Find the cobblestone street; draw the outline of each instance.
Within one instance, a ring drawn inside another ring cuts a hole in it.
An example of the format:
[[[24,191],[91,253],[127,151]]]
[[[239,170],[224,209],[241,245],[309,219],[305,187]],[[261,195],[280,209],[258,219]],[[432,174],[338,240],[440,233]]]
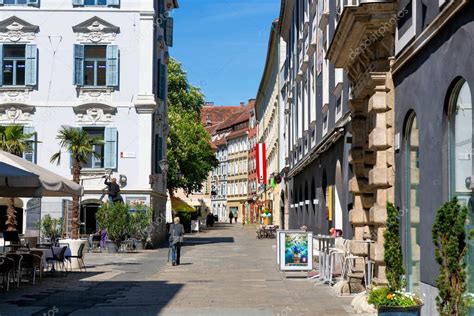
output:
[[[167,261],[168,248],[129,254],[86,254],[87,273],[69,273],[67,277],[45,278],[42,285],[22,285],[20,289],[12,289],[9,293],[2,292],[0,307],[1,315],[150,315],[300,315],[350,315],[350,298],[338,298],[327,285],[314,285],[314,281],[303,279],[284,279],[282,274],[276,270],[274,240],[256,240],[254,229],[221,224],[216,228],[197,234],[187,236],[180,266],[173,267]]]

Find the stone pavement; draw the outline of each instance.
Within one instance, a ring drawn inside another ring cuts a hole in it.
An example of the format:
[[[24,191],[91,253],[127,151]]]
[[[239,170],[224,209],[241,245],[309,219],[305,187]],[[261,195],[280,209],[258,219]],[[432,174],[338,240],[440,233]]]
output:
[[[49,277],[44,279],[42,285],[24,285],[19,289],[13,289],[9,292],[0,292],[0,316],[15,315],[192,315],[351,315],[350,298],[340,298],[326,285],[315,285],[314,281],[302,279],[286,279],[276,268],[275,240],[256,240],[254,229],[241,227],[241,225],[221,224],[216,228],[186,237],[180,266],[173,267],[167,261],[168,249],[164,248],[129,254],[86,254],[87,273],[70,273],[65,277]]]

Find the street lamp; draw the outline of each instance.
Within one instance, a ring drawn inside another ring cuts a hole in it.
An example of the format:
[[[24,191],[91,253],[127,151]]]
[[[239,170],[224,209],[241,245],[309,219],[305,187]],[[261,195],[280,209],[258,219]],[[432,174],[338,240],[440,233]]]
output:
[[[168,159],[162,159],[164,160],[160,160],[159,163],[160,169],[161,169],[163,173],[167,173],[169,168],[169,164],[167,160]]]

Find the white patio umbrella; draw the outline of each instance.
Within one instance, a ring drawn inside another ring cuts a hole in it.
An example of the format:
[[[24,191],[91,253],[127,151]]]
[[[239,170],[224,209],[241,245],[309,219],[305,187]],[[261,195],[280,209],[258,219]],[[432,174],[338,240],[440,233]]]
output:
[[[34,188],[40,188],[40,183],[38,175],[26,171],[0,161],[0,192],[2,192],[2,189],[11,188],[19,188],[23,187]]]
[[[13,182],[18,185],[10,186],[10,180],[8,180],[8,186],[6,185],[2,186],[1,169],[0,172],[0,197],[46,197],[79,196],[83,196],[83,188],[82,186],[55,173],[28,161],[22,158],[0,150],[0,162],[32,174],[37,175],[39,182],[39,186],[32,186],[33,182],[27,183],[25,179],[22,187],[21,185],[22,181],[18,178]]]

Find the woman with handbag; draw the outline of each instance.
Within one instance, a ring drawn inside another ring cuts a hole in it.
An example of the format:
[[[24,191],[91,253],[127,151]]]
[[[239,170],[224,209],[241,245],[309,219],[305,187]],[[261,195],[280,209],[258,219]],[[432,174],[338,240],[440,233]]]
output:
[[[170,225],[170,229],[169,233],[170,235],[169,239],[171,250],[171,254],[172,264],[173,266],[181,264],[180,263],[180,253],[182,244],[184,240],[184,227],[181,223],[180,225],[180,221],[179,217],[175,217],[174,220],[174,224]]]

